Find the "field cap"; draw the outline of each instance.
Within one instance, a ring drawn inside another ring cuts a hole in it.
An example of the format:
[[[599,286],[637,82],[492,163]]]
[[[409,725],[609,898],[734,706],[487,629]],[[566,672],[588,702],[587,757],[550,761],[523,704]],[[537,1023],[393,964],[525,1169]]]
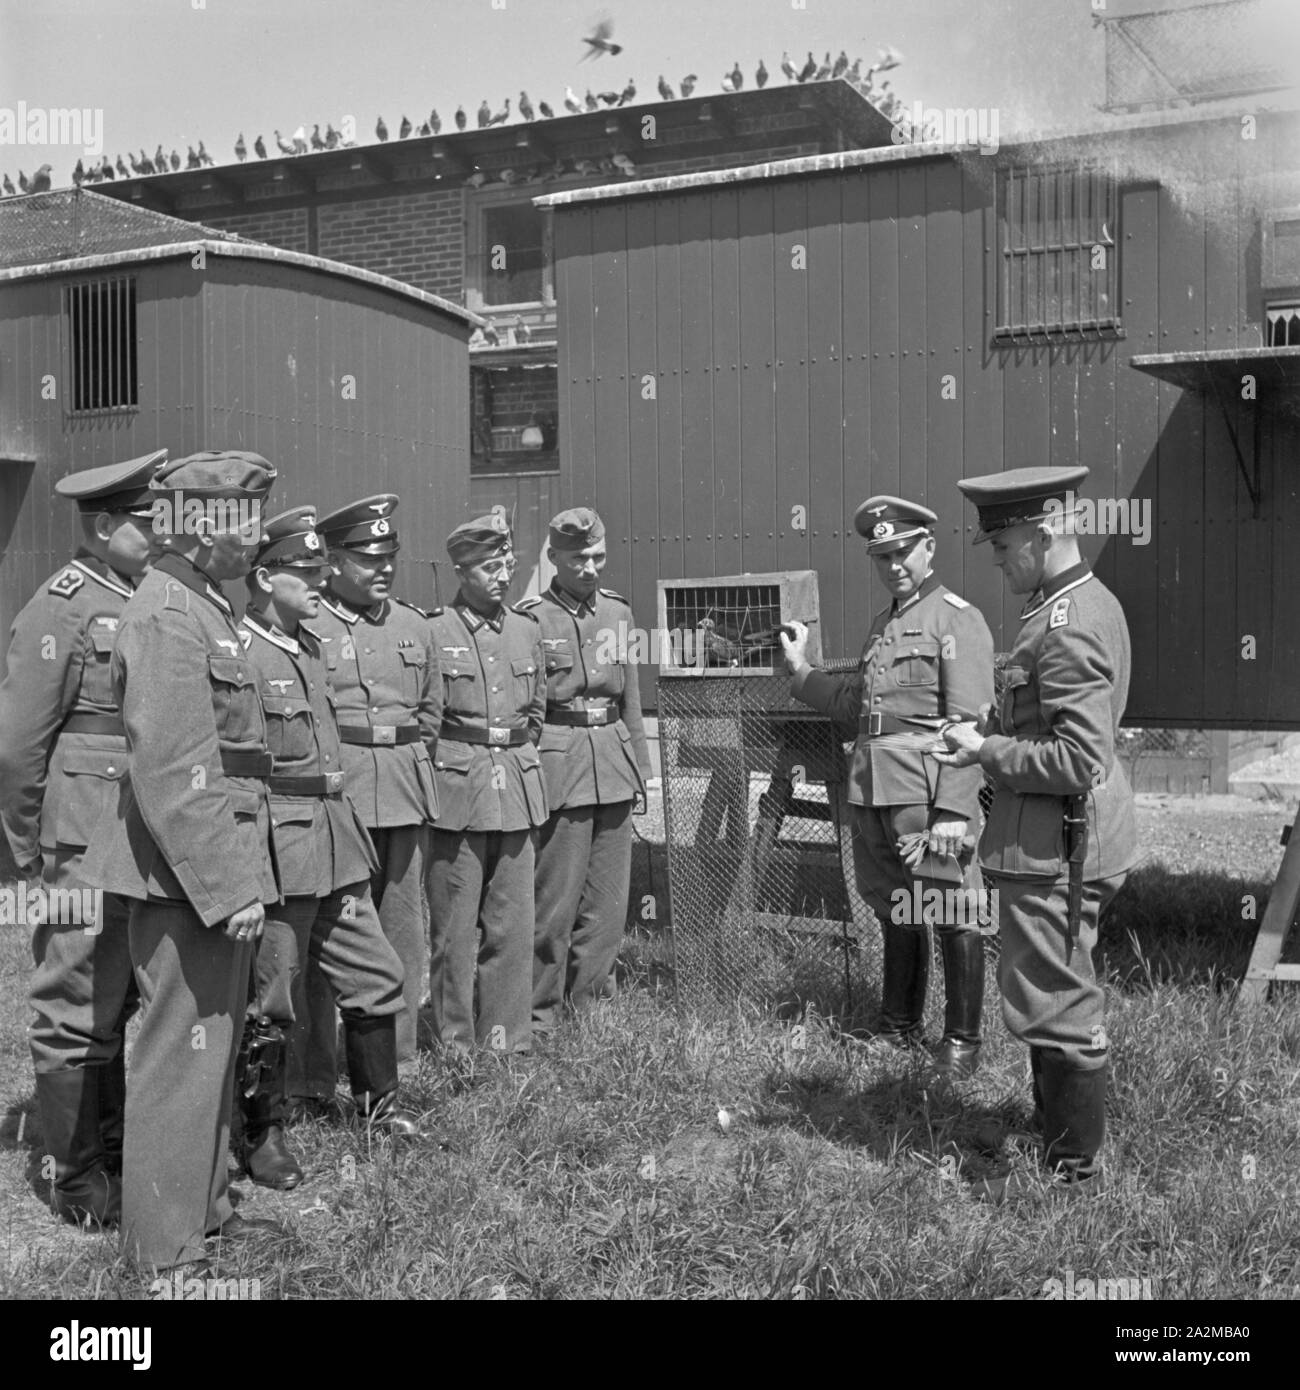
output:
[[[580,551],[604,539],[606,531],[603,521],[593,508],[580,507],[563,510],[550,520],[548,544],[554,549],[561,551]]]
[[[502,512],[492,512],[458,525],[447,538],[446,549],[454,565],[479,563],[484,560],[509,553],[512,548],[512,538],[508,522]]]

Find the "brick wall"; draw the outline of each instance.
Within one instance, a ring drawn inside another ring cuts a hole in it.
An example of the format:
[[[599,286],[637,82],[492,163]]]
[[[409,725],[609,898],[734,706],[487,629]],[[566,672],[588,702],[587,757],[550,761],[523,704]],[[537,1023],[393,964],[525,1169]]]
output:
[[[324,205],[317,210],[317,254],[384,274],[455,302],[461,302],[464,230],[463,194],[460,187],[416,192]]]
[[[195,213],[199,220],[217,229],[227,231],[283,249],[305,253],[309,251],[308,224],[306,208],[286,208],[252,213],[207,215]]]

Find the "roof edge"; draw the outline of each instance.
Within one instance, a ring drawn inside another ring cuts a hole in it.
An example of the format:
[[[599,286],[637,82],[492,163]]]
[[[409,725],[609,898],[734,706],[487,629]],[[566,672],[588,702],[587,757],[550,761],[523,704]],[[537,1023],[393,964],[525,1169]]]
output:
[[[91,256],[83,256],[0,270],[0,284],[47,277],[63,273],[108,269],[131,264],[190,256],[199,250],[212,255],[280,263],[323,272],[362,283],[419,303],[461,320],[470,327],[484,326],[486,321],[476,313],[441,297],[390,277],[342,262],[250,241],[195,239],[158,246],[143,247]]]

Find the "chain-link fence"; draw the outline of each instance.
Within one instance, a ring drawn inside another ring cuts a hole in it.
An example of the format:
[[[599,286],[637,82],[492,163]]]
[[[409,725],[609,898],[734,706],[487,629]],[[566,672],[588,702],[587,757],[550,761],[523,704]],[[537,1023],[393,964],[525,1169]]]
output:
[[[845,799],[846,776],[855,730],[837,725],[792,698],[787,675],[710,675],[710,679],[666,678],[659,686],[659,725],[677,996],[681,1007],[716,1011],[744,1003],[793,1012],[808,1004],[850,1028],[873,1025],[879,1009],[882,943],[876,917],[857,892],[853,866],[851,810]],[[926,1022],[934,1035],[940,1031],[943,1005],[942,969],[935,958]],[[996,971],[987,971],[987,1002],[996,1009]],[[825,667],[853,670],[857,660],[824,662]],[[987,949],[996,950],[996,937],[988,935]]]
[[[1105,24],[1106,107],[1113,111],[1215,100],[1282,88],[1295,79],[1279,62],[1283,0],[1219,0],[1157,12],[1109,16],[1104,5],[1094,7],[1097,19]]]

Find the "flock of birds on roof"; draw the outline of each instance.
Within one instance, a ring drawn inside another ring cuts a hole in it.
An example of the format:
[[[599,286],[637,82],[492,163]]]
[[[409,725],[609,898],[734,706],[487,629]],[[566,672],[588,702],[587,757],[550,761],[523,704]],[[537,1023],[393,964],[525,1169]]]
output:
[[[900,65],[902,55],[887,45],[864,71],[861,56],[851,61],[843,48],[833,61],[829,49],[819,64],[811,50],[801,66],[783,52],[779,67],[789,84],[846,79],[890,120],[902,120],[902,106],[886,80],[875,86],[876,76]],[[105,155],[88,167],[79,158],[71,176],[75,186],[215,166],[201,139],[183,158],[175,147],[167,154],[160,143],[151,158],[144,149],[112,161]],[[630,178],[636,174],[635,164],[627,155],[615,154],[611,158],[561,161],[548,170],[540,168],[505,168],[490,174],[477,166],[464,182],[477,188],[492,180],[506,183],[555,180],[567,172],[590,177],[618,172]],[[356,146],[328,121],[324,133],[316,122],[309,134],[302,124],[288,137],[274,129],[275,146],[283,157]],[[569,115],[633,105],[639,95],[633,78],[620,90],[593,91],[588,86],[582,98],[567,84],[562,104]],[[583,41],[587,46],[580,61],[621,54],[623,47],[612,41],[612,23],[603,19]],[[49,191],[52,168],[46,163],[30,179],[19,169],[17,189],[5,173],[2,183],[4,196]],[[443,130],[442,120],[436,108],[417,126],[404,113],[397,129],[397,139],[436,136]],[[509,123],[513,104],[507,97],[496,112],[485,98],[476,110],[478,130]],[[656,90],[663,101],[692,97],[700,78],[691,72],[675,87],[660,73]],[[557,112],[544,100],[534,104],[526,91],[519,92],[517,114],[525,122],[554,118]],[[730,94],[745,89],[746,77],[738,62],[721,78],[721,91]],[[771,75],[761,57],[752,79],[756,90],[765,87]],[[262,133],[252,142],[252,153],[259,159],[272,158]],[[243,164],[250,152],[242,130],[233,148],[236,159]],[[461,104],[452,117],[457,132],[468,129],[469,116]],[[391,133],[381,114],[374,130],[377,143],[389,142]]]

